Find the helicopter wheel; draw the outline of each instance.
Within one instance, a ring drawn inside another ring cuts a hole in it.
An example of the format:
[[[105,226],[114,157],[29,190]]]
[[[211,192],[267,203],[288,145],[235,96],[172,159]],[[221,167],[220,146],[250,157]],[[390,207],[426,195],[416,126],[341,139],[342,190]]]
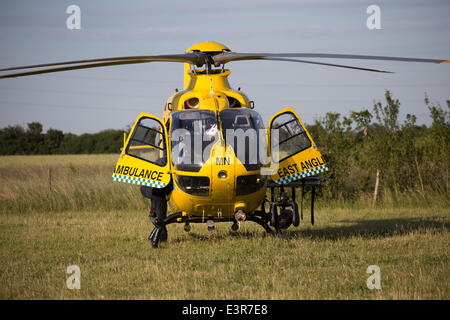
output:
[[[215,229],[215,224],[213,220],[208,220],[207,223],[207,229],[209,232],[213,232]]]

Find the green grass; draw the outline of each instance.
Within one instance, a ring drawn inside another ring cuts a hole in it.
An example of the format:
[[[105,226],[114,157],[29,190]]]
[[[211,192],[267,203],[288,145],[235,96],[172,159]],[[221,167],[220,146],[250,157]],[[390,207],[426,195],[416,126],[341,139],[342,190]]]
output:
[[[194,224],[190,233],[184,233],[181,223],[168,226],[169,240],[157,249],[152,249],[146,239],[152,227],[144,212],[136,211],[6,214],[0,216],[0,240],[1,282],[0,299],[134,299],[138,298],[151,299],[449,299],[449,209],[435,210],[319,210],[315,227],[303,223],[300,227],[287,229],[286,239],[265,235],[262,228],[251,222],[245,222],[239,232],[231,233],[228,223],[218,224],[214,233],[208,233],[204,224]],[[366,270],[369,265],[378,265],[381,269],[381,290],[369,290],[366,286]],[[75,264],[81,268],[81,290],[66,289],[67,267]]]
[[[237,233],[230,232],[230,223],[217,224],[215,232],[209,233],[204,224],[193,224],[191,233],[184,233],[182,223],[168,226],[169,240],[158,249],[152,249],[146,239],[153,226],[147,217],[149,202],[143,199],[136,186],[111,182],[111,175],[116,156],[112,155],[100,156],[36,156],[0,157],[0,264],[0,299],[293,299],[450,299],[449,237],[450,211],[446,198],[440,201],[397,202],[387,199],[375,208],[370,208],[370,198],[360,200],[356,205],[323,200],[316,206],[316,226],[309,226],[308,210],[300,227],[287,229],[284,239],[265,235],[261,227],[251,222],[245,222]],[[66,268],[71,265],[78,265],[81,270],[81,290],[69,290],[66,286]],[[378,265],[381,269],[381,290],[369,290],[365,284],[369,275],[365,272],[369,265]],[[49,167],[52,179],[49,184]]]
[[[6,156],[0,157],[0,178],[2,182],[0,186],[0,213],[52,212],[73,211],[83,211],[133,209],[145,209],[146,205],[137,187],[122,183],[113,182],[111,178],[118,155],[57,155],[53,156]]]

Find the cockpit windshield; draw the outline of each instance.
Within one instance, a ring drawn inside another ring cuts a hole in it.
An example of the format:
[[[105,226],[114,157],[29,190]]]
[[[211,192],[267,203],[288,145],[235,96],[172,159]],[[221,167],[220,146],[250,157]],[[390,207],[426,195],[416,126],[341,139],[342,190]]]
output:
[[[242,164],[249,170],[258,170],[264,164],[268,162],[266,159],[267,153],[266,131],[264,130],[264,126],[262,118],[256,111],[249,109],[226,109],[220,112],[220,119],[222,130],[222,134],[226,144],[232,146],[236,155]]]
[[[185,171],[198,172],[210,156],[211,149],[214,144],[219,138],[216,115],[214,111],[206,110],[187,110],[185,111],[177,111],[172,114],[171,141],[172,139],[172,163],[176,170],[181,170]]]

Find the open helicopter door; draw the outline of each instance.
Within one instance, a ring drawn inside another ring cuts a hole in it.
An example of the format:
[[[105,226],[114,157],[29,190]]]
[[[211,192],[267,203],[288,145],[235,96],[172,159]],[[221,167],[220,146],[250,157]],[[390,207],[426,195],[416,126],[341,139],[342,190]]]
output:
[[[277,207],[281,207],[292,206],[294,210],[292,224],[297,227],[299,222],[298,206],[296,202],[295,188],[301,185],[302,189],[301,215],[303,220],[303,204],[304,185],[312,185],[311,204],[311,222],[314,226],[314,202],[316,181],[307,181],[307,177],[314,176],[322,172],[328,171],[327,165],[306,128],[298,116],[292,108],[287,108],[273,115],[269,123],[269,148],[271,159],[271,167],[270,172],[272,183],[267,184],[271,189],[271,224],[279,227]],[[279,201],[274,201],[274,187],[279,184],[282,194],[285,186],[292,187],[292,201],[288,201],[286,197],[282,195]],[[304,179],[299,183],[297,180]],[[319,177],[312,177],[308,180]]]
[[[273,115],[269,123],[269,147],[271,158],[272,168],[271,179],[276,183],[282,185],[287,184],[296,180],[315,175],[322,172],[329,171],[326,163],[307,130],[298,116],[292,108],[287,108]]]
[[[112,176],[112,180],[120,182],[143,185],[158,188],[162,188],[169,184],[170,180],[170,163],[167,150],[167,136],[166,129],[161,120],[154,116],[146,113],[140,113],[130,133],[118,160]]]

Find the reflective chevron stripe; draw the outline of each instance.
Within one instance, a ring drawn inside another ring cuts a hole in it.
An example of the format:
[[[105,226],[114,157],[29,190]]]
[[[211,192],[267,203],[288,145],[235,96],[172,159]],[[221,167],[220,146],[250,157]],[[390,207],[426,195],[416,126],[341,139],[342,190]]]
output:
[[[310,176],[315,175],[316,175],[323,172],[328,171],[328,169],[327,165],[323,165],[318,167],[307,170],[288,176],[282,178],[274,181],[275,183],[280,184],[286,184],[293,181]]]
[[[162,188],[166,186],[167,184],[161,182],[145,179],[132,177],[116,174],[112,174],[112,179],[113,181],[130,183],[133,184],[143,185],[158,188]]]

